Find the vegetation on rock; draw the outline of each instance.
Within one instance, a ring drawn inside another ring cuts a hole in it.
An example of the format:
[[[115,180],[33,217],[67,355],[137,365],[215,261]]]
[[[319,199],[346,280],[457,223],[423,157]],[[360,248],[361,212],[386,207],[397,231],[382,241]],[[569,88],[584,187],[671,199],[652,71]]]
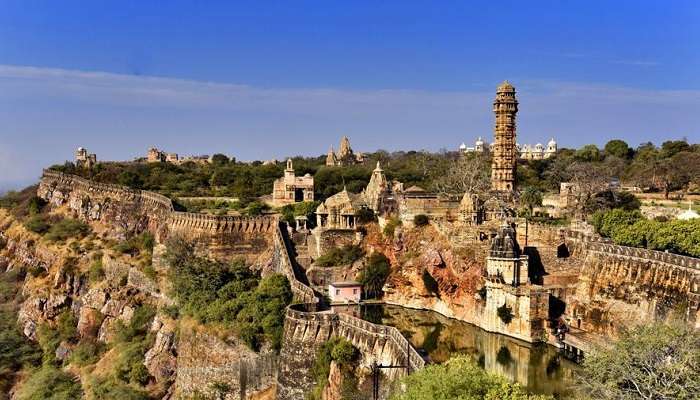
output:
[[[274,274],[262,279],[241,261],[226,264],[195,256],[192,247],[183,241],[175,239],[168,242],[167,260],[170,264],[169,278],[173,286],[173,295],[177,299],[180,313],[192,316],[203,323],[220,323],[235,330],[241,340],[254,350],[259,350],[266,341],[275,349],[280,349],[285,307],[292,301],[292,292],[287,278],[281,275]]]
[[[377,298],[381,296],[383,287],[391,271],[389,259],[382,253],[376,252],[370,255],[365,266],[360,274],[359,281],[363,286],[364,292],[368,298]]]
[[[363,257],[364,252],[360,246],[350,244],[342,247],[335,247],[330,249],[324,254],[315,260],[315,264],[321,267],[328,267],[346,265],[351,264]]]
[[[307,396],[307,400],[322,400],[322,392],[328,382],[328,378],[331,370],[331,363],[335,362],[344,372],[350,378],[351,372],[359,356],[359,351],[348,340],[341,337],[334,337],[325,342],[317,352],[312,369],[312,373],[317,383],[313,390]],[[353,379],[346,379],[344,383],[346,387],[342,388],[342,392],[349,393],[356,391],[356,383]]]
[[[83,393],[80,383],[75,381],[73,375],[57,368],[49,364],[45,364],[40,368],[32,372],[30,376],[21,386],[16,396],[18,400],[73,400],[81,398]]]

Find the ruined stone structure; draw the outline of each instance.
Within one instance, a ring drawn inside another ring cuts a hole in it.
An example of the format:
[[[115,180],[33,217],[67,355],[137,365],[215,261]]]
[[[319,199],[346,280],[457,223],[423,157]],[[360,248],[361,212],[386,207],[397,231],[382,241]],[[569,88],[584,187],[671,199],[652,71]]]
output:
[[[528,342],[546,341],[546,323],[549,315],[549,292],[541,286],[531,284],[528,278],[528,256],[523,254],[516,238],[515,229],[505,224],[492,240],[487,262],[486,302],[479,326],[488,331],[503,333]],[[498,313],[500,308],[511,314],[511,320],[507,321]]]
[[[276,206],[280,206],[293,203],[314,200],[314,178],[309,174],[299,177],[295,175],[292,159],[288,159],[286,165],[283,177],[279,178],[273,182],[273,195],[272,193],[273,202]]]
[[[89,154],[87,150],[83,147],[79,147],[76,151],[75,156],[75,163],[77,167],[83,167],[81,168],[91,169],[97,162],[97,158],[96,154]]]
[[[154,147],[150,147],[152,148],[149,148],[147,154],[146,161],[150,163],[161,162],[165,162],[166,160],[166,153]]]
[[[514,87],[505,80],[498,88],[496,98],[493,104],[493,108],[496,118],[494,133],[494,141],[492,153],[492,173],[491,182],[492,190],[503,192],[512,192],[515,188],[515,181],[517,160],[516,141],[516,114],[518,110],[518,102],[515,96],[516,92]]]
[[[335,152],[332,146],[327,155],[326,162],[326,166],[343,166],[347,165],[360,164],[364,162],[364,158],[362,153],[354,153],[350,145],[350,141],[346,135],[341,138],[340,146],[338,152]]]
[[[165,162],[176,164],[181,164],[191,162],[199,164],[206,164],[211,162],[210,156],[206,155],[201,155],[180,157],[177,153],[168,153],[157,148],[153,147],[148,149],[146,158],[146,162],[152,163]]]

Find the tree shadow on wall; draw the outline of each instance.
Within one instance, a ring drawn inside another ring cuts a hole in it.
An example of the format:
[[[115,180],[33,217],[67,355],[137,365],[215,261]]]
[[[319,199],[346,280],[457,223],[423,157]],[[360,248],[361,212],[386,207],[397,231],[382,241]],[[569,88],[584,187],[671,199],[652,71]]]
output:
[[[541,259],[539,251],[536,247],[528,246],[524,248],[524,252],[528,257],[528,277],[531,283],[539,285],[543,285],[543,277],[547,274]]]
[[[550,294],[549,297],[549,319],[554,321],[561,317],[564,313],[566,309],[566,303],[560,299]]]

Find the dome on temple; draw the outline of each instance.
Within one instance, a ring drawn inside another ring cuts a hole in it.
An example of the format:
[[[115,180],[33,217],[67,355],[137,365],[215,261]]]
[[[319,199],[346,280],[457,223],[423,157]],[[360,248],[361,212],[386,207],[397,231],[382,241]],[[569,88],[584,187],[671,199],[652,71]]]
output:
[[[460,150],[466,150],[467,147],[465,143],[463,142],[459,147]]]
[[[549,142],[548,143],[548,147],[555,146],[557,145],[557,142],[553,139],[555,138],[551,138]]]
[[[514,92],[515,90],[514,86],[511,84],[506,80],[498,86],[497,91],[500,92]]]

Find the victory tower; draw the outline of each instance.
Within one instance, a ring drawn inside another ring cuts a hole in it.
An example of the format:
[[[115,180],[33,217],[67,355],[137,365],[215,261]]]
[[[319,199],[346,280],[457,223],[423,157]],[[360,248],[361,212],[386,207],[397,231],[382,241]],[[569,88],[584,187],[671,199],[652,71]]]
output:
[[[494,133],[495,138],[493,147],[492,162],[492,169],[491,186],[493,191],[510,192],[514,191],[517,158],[516,141],[516,124],[515,120],[518,109],[518,102],[515,96],[515,89],[509,82],[505,81],[497,88],[496,98],[494,101],[494,111],[496,118]]]

